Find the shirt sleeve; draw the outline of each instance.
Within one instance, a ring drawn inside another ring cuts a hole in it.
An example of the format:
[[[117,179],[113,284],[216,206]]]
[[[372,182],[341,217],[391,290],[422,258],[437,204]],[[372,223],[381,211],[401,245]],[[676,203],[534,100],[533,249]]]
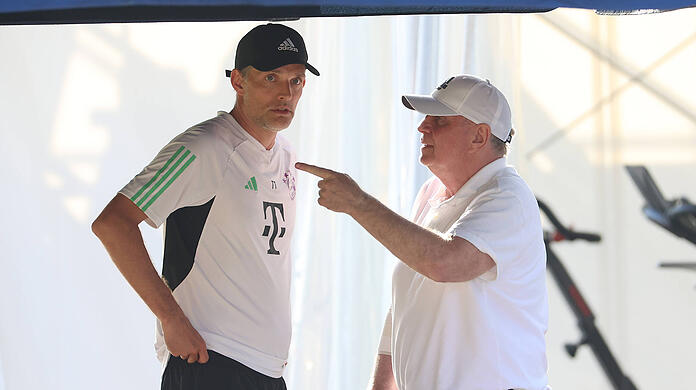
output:
[[[449,233],[467,240],[471,243],[480,251],[490,256],[497,265],[492,269],[480,276],[482,279],[492,281],[503,277],[510,264],[517,259],[520,251],[530,242],[526,236],[530,233],[525,231],[522,206],[519,199],[511,192],[506,192],[498,192],[484,193],[477,197],[453,225]]]
[[[392,309],[390,305],[385,321],[383,329],[381,338],[378,349],[378,354],[391,355],[391,347],[392,325]]]
[[[215,146],[211,144],[210,137],[198,129],[193,129],[183,133],[174,139],[160,151],[154,159],[119,192],[127,197],[143,211],[147,216],[146,222],[153,227],[159,227],[171,213],[182,207],[200,205],[211,199],[214,193],[221,176],[220,164],[215,163]]]

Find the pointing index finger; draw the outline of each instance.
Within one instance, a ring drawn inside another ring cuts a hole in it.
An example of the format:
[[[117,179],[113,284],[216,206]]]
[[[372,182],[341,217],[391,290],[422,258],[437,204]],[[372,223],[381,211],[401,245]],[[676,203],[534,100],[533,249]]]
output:
[[[304,171],[324,179],[331,176],[335,174],[335,172],[329,169],[305,163],[297,162],[294,166],[299,170]]]

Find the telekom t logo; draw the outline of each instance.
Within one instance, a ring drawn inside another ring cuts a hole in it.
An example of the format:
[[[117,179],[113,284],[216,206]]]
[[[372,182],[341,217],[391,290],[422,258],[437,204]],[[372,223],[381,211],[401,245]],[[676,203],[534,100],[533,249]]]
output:
[[[274,243],[276,238],[281,238],[285,235],[286,227],[280,227],[280,233],[279,230],[279,223],[276,210],[278,210],[283,223],[284,221],[284,211],[282,203],[273,203],[264,201],[263,203],[264,219],[268,219],[267,210],[271,209],[270,213],[272,217],[272,233],[270,225],[266,225],[262,234],[263,237],[269,237],[270,233],[268,254],[276,255],[280,255],[280,252],[275,248]]]

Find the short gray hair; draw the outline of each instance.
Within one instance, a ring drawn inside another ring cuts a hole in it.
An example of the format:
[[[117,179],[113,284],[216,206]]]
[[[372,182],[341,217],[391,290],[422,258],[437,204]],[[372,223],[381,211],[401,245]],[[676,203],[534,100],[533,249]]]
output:
[[[492,146],[497,153],[501,156],[506,156],[509,150],[509,146],[510,142],[506,142],[491,134],[491,138],[490,136]],[[508,139],[511,140],[515,133],[515,129],[511,129]]]

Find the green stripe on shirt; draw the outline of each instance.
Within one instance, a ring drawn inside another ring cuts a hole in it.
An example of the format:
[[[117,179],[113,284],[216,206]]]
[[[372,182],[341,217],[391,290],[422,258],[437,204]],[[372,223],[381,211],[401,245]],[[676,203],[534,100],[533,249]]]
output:
[[[158,192],[151,199],[142,209],[142,211],[146,211],[155,200],[175,181],[191,163],[195,160],[196,156],[192,153],[191,156],[184,164]],[[181,158],[185,158],[190,152],[188,150]],[[177,166],[179,163],[177,161]]]
[[[137,191],[136,194],[129,199],[135,203],[137,198],[154,182],[158,179],[158,178],[169,166],[185,148],[184,146],[181,146],[175,153],[165,164],[153,177],[153,178]],[[137,205],[138,204],[142,203],[142,199]]]

